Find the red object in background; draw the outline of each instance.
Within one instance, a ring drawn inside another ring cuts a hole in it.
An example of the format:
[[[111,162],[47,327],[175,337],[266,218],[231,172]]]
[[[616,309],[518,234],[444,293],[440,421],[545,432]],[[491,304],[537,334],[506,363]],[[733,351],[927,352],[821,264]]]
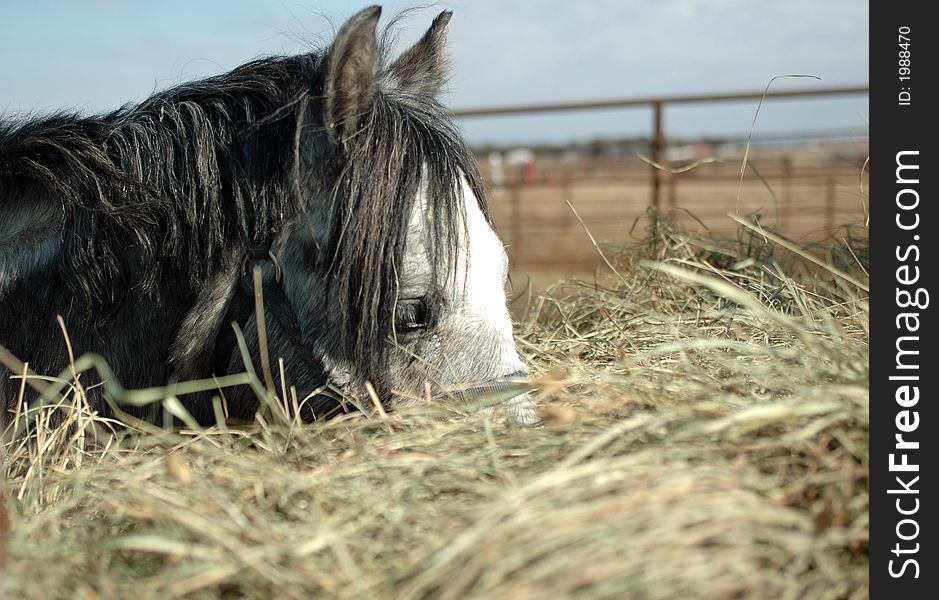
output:
[[[534,167],[534,163],[533,159],[522,163],[522,179],[524,183],[529,184],[533,183],[535,178]]]

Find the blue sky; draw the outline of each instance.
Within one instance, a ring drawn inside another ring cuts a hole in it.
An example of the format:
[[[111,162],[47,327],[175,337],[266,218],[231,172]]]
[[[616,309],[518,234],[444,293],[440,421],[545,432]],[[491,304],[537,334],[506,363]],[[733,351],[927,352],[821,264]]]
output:
[[[418,38],[438,11],[451,8],[450,49],[456,67],[444,98],[453,108],[507,104],[762,89],[772,77],[791,73],[812,74],[823,80],[777,80],[773,89],[862,84],[868,81],[868,5],[856,0],[657,0],[513,1],[442,2],[414,11],[400,27],[402,48]],[[112,108],[178,82],[222,72],[261,54],[299,53],[327,42],[343,20],[367,3],[329,1],[201,1],[37,0],[5,4],[0,22],[0,112],[6,114],[67,108],[93,112]],[[645,110],[617,110],[589,113],[465,120],[461,125],[471,143],[561,141],[646,134],[651,117]],[[864,128],[869,106],[865,97],[768,103],[762,110],[756,132]],[[685,136],[746,134],[756,103],[669,108],[665,123],[669,134]],[[386,16],[418,4],[396,1],[383,3]]]

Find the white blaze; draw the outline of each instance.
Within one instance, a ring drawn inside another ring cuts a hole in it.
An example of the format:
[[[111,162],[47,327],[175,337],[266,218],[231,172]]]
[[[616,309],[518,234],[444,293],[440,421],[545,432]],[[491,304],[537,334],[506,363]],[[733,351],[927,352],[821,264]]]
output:
[[[465,303],[463,310],[487,322],[501,337],[501,361],[507,367],[514,366],[506,375],[525,369],[518,357],[514,342],[512,322],[507,306],[504,287],[508,269],[508,259],[505,249],[480,209],[478,200],[466,181],[462,179],[462,192],[466,207],[467,229],[470,243],[461,245],[461,261],[458,275],[465,272],[466,277],[457,283],[457,287],[463,294]]]
[[[493,379],[528,370],[519,358],[514,344],[512,321],[507,307],[504,287],[508,268],[508,258],[502,243],[486,219],[479,206],[479,202],[465,178],[461,177],[460,185],[465,207],[466,227],[459,230],[457,265],[452,279],[448,280],[443,293],[448,297],[445,318],[447,332],[462,331],[470,344],[475,337],[487,341],[487,347],[478,349],[486,355],[480,357],[480,362],[495,363],[489,377]],[[418,297],[430,285],[431,267],[427,258],[426,227],[429,219],[435,218],[430,210],[432,199],[426,198],[426,190],[422,190],[410,219],[410,230],[403,268],[399,271],[402,297]]]

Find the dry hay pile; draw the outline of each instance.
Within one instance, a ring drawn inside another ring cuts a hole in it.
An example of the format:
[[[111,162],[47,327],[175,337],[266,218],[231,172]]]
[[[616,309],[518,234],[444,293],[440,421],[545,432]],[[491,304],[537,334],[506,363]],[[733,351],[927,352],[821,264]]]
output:
[[[445,403],[382,415],[360,415],[305,427],[275,414],[244,429],[165,432],[136,427],[113,436],[91,415],[75,411],[70,428],[41,429],[31,440],[6,443],[6,507],[11,521],[3,586],[9,598],[316,598],[734,598],[866,598],[868,555],[868,320],[862,258],[833,274],[754,236],[745,243],[695,240],[660,223],[649,242],[608,257],[617,273],[594,282],[561,284],[532,303],[532,317],[519,326],[520,348],[536,369],[541,427],[527,427]],[[860,257],[861,244],[854,238],[836,252]]]

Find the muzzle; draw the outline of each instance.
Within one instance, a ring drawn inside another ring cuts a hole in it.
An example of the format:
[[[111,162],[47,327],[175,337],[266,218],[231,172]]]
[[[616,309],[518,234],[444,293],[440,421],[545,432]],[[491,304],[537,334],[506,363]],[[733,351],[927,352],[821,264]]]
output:
[[[534,390],[527,376],[518,373],[500,379],[476,385],[449,388],[444,391],[445,395],[454,397],[458,399],[485,405],[495,404],[509,400],[514,397]]]
[[[521,424],[534,424],[540,422],[529,393],[537,388],[531,383],[526,373],[519,372],[500,379],[476,385],[449,388],[443,393],[447,397],[452,397],[464,402],[473,409],[492,413],[501,409]]]

